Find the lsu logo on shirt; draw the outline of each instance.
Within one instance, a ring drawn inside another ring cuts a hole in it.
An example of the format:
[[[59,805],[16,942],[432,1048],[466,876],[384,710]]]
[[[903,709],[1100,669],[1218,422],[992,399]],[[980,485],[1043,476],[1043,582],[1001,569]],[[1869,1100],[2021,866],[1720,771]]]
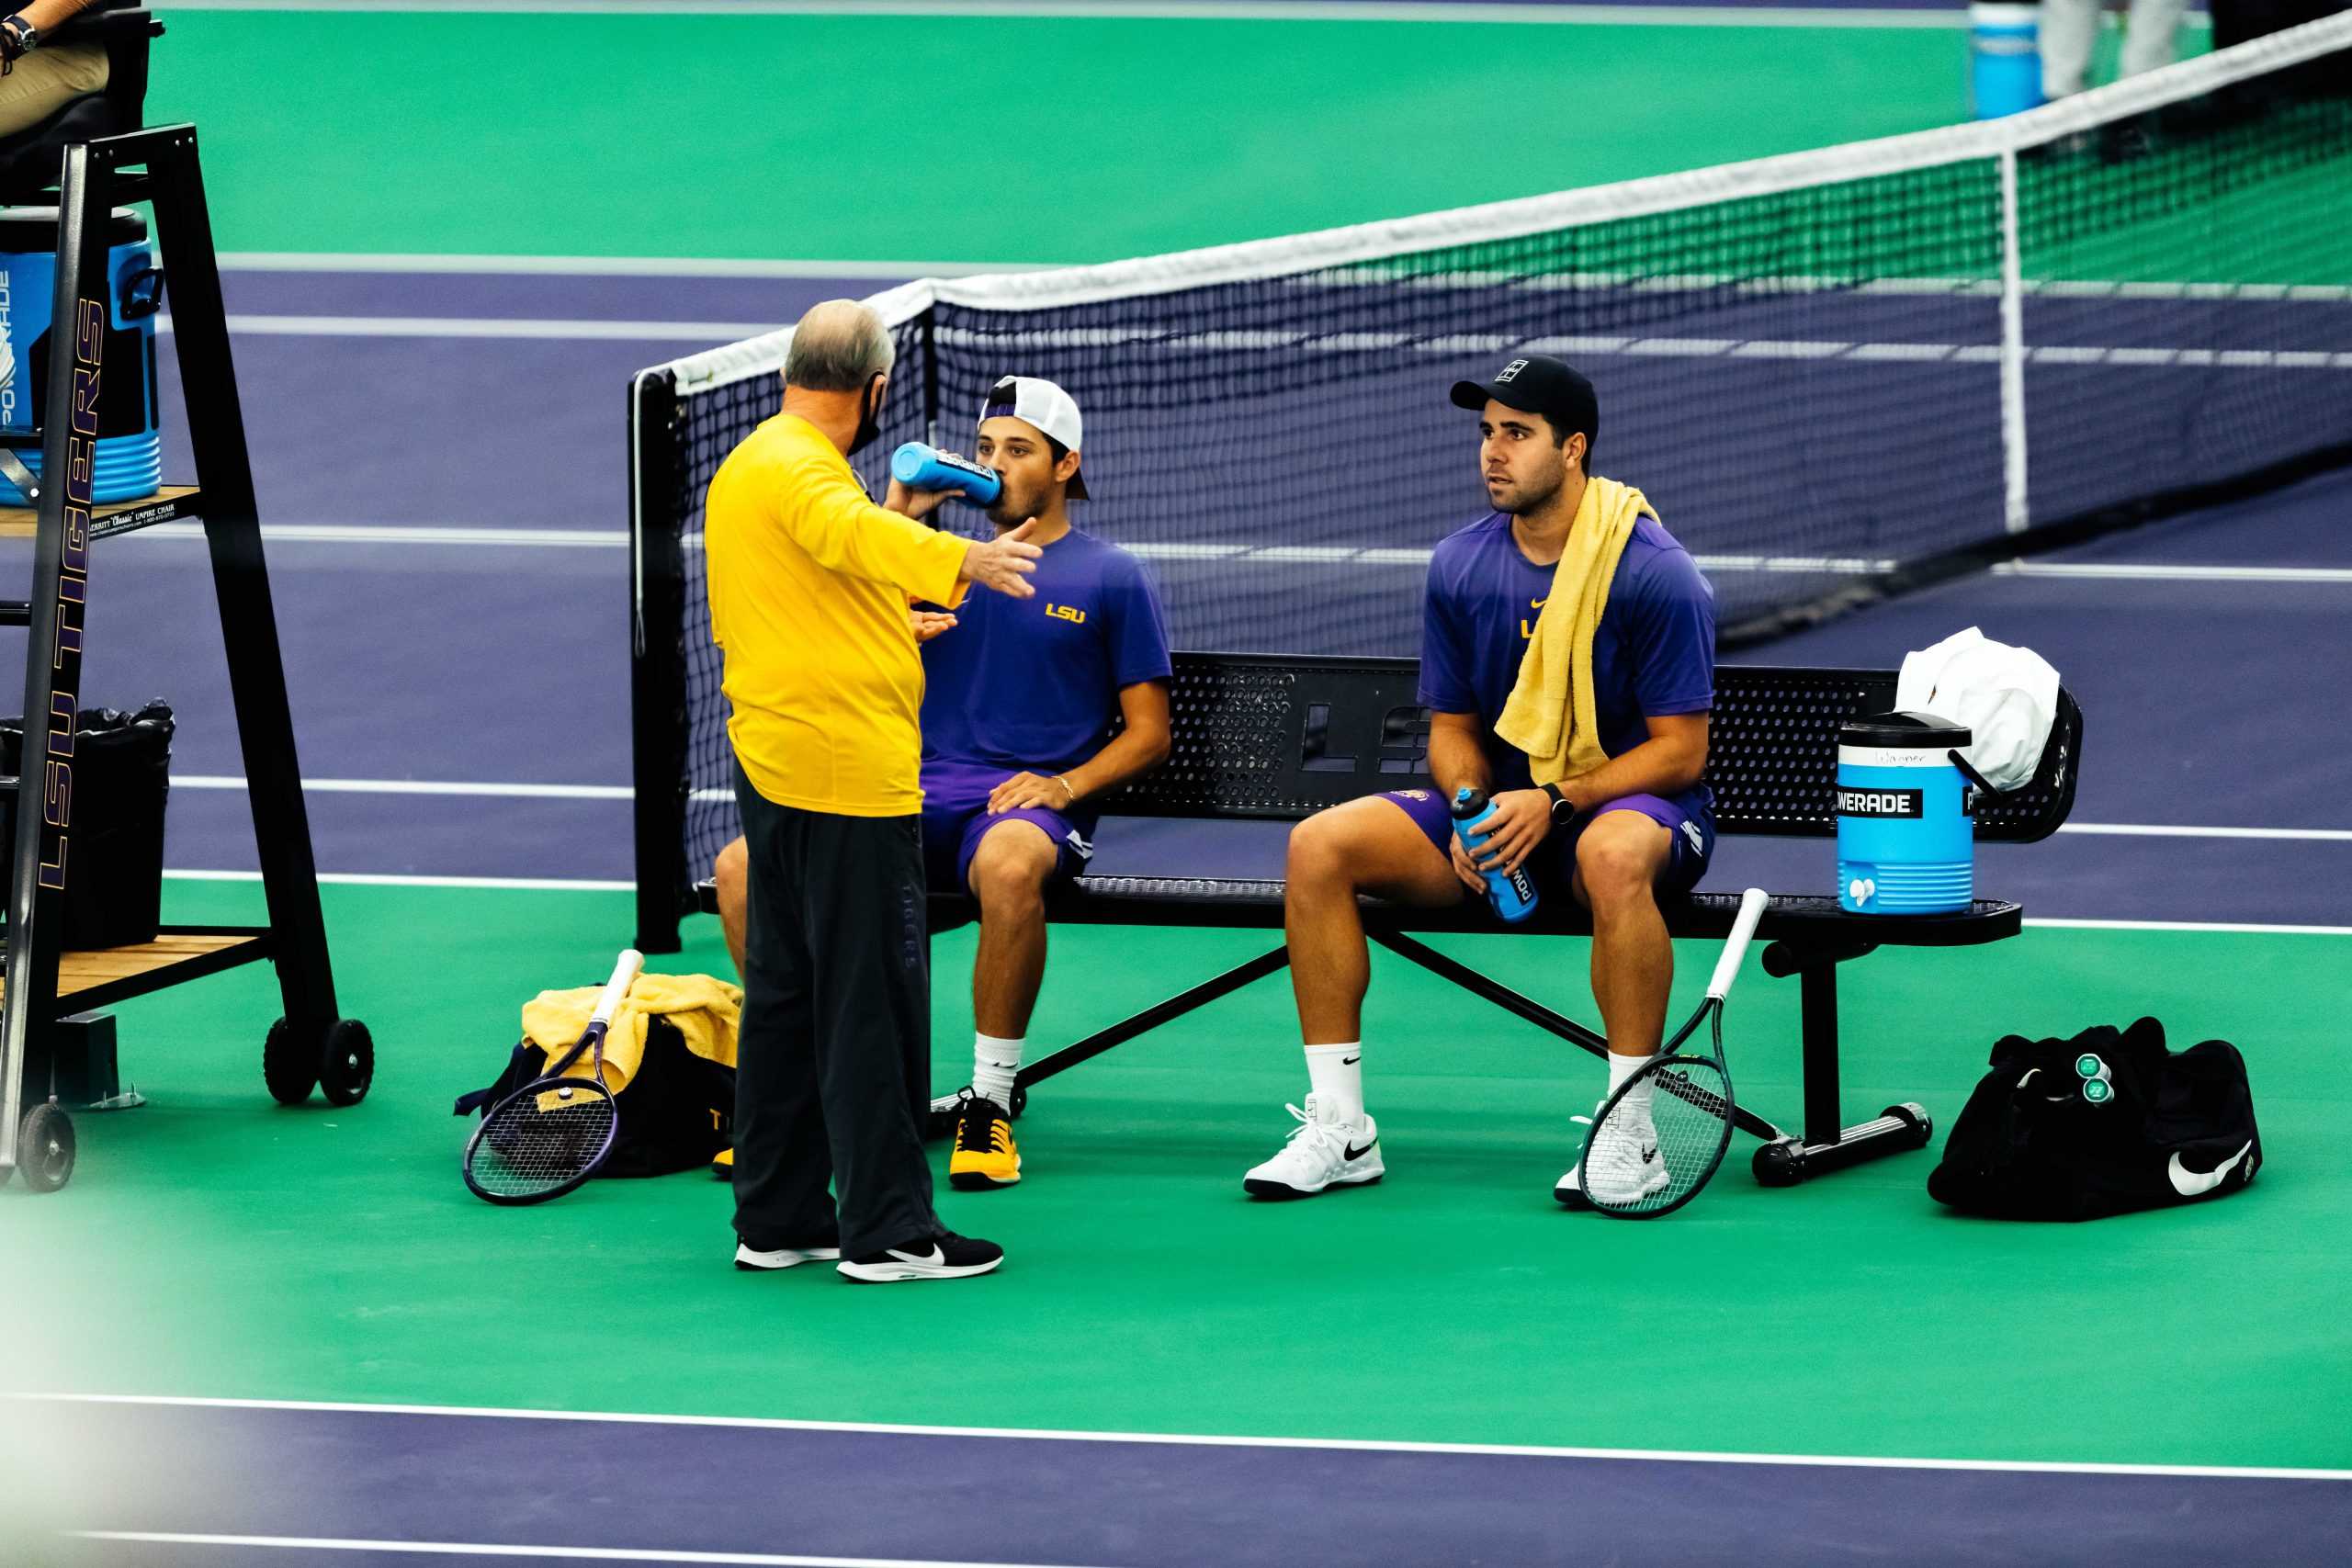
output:
[[[1046,616],[1076,625],[1083,625],[1088,617],[1084,609],[1069,605],[1048,604],[1044,611]]]
[[[1548,599],[1535,599],[1530,601],[1530,607],[1537,614],[1532,616],[1522,616],[1519,623],[1520,635],[1523,642],[1532,640],[1533,628]]]

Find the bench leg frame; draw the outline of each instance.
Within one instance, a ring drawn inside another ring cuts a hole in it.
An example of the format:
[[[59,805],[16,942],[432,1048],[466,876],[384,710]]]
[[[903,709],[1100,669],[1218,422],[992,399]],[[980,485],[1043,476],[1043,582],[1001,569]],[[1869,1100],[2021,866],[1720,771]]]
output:
[[[1756,1150],[1751,1167],[1758,1182],[1770,1187],[1791,1187],[1820,1174],[1928,1145],[1933,1134],[1933,1122],[1924,1109],[1912,1101],[1887,1107],[1877,1118],[1851,1126],[1843,1125],[1839,1066],[1840,1035],[1837,965],[1873,951],[1873,943],[1794,944],[1784,941],[1770,944],[1762,958],[1768,973],[1782,978],[1794,974],[1800,979],[1804,1136],[1774,1138]]]
[[[1755,1179],[1769,1187],[1787,1187],[1834,1170],[1926,1145],[1932,1139],[1933,1122],[1922,1107],[1909,1101],[1888,1107],[1875,1119],[1849,1127],[1842,1124],[1837,965],[1873,950],[1868,944],[1796,945],[1781,941],[1766,949],[1764,967],[1777,976],[1797,976],[1801,986],[1804,1134],[1796,1137],[1743,1107],[1735,1111],[1738,1128],[1763,1141],[1752,1158]],[[1017,1114],[1030,1088],[1288,966],[1287,948],[1278,946],[1023,1067],[1016,1079]],[[1599,1057],[1608,1053],[1606,1037],[1401,932],[1374,930],[1366,935],[1390,952]]]

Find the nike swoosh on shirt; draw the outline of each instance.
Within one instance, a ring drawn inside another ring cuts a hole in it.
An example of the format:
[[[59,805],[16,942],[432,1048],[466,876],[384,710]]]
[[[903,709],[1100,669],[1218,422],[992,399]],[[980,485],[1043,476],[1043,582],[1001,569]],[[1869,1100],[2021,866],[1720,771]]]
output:
[[[2185,1197],[2200,1196],[2219,1187],[2251,1150],[2250,1141],[2230,1158],[2222,1162],[2209,1173],[2196,1173],[2186,1168],[2178,1153],[2172,1154],[2168,1164],[2167,1173],[2172,1185],[2178,1194]]]

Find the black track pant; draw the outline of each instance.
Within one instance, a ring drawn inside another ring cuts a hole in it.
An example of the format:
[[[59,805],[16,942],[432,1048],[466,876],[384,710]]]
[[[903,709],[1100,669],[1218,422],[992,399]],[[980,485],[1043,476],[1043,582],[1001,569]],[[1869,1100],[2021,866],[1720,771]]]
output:
[[[738,1236],[760,1249],[831,1245],[837,1235],[845,1258],[928,1239],[941,1233],[922,1134],[929,1094],[930,1009],[924,881],[919,817],[859,818],[783,807],[761,796],[738,768],[735,782],[748,849],[745,998],[741,1027],[733,1176]]]

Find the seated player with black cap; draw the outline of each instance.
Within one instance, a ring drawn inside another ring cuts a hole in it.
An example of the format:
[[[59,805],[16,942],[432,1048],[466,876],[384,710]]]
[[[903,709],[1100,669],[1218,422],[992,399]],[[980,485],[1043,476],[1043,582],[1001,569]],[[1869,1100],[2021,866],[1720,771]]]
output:
[[[1087,803],[1159,764],[1169,754],[1170,658],[1164,615],[1149,576],[1136,557],[1072,525],[1066,503],[1089,495],[1080,468],[1081,416],[1072,398],[1053,381],[1005,376],[985,399],[973,455],[999,474],[1003,487],[987,514],[1000,537],[1033,519],[1026,539],[1043,549],[1030,581],[1035,592],[1007,615],[991,595],[973,596],[954,615],[922,607],[912,612],[927,682],[921,713],[922,829],[929,886],[967,890],[979,906],[979,942],[974,963],[975,1063],[972,1085],[963,1092],[948,1175],[952,1186],[967,1190],[1009,1187],[1021,1179],[1021,1157],[1008,1122],[1047,952],[1044,892],[1052,879],[1078,874],[1090,856],[1097,814]],[[719,907],[731,950],[741,951],[742,843],[722,850],[716,866]]]
[[[1432,710],[1427,766],[1439,789],[1391,791],[1322,811],[1293,829],[1287,857],[1284,929],[1312,1089],[1285,1147],[1245,1176],[1245,1189],[1261,1198],[1296,1198],[1379,1179],[1385,1171],[1375,1122],[1363,1107],[1361,1013],[1370,972],[1358,895],[1434,907],[1485,894],[1482,872],[1529,868],[1542,898],[1575,897],[1593,911],[1591,980],[1610,1044],[1610,1090],[1624,1083],[1659,1050],[1674,960],[1658,900],[1686,894],[1705,868],[1714,840],[1711,798],[1702,782],[1713,688],[1715,621],[1713,589],[1637,491],[1589,473],[1599,413],[1592,384],[1557,358],[1515,356],[1488,382],[1457,382],[1451,400],[1480,414],[1480,471],[1495,511],[1437,545],[1427,579],[1419,698]],[[1554,1186],[1562,1202],[1581,1206],[1587,1181],[1613,1197],[1650,1191],[1666,1179],[1654,1143],[1636,1136],[1595,1151],[1590,1172],[1572,1167]],[[1449,802],[1463,785],[1487,791],[1496,808],[1479,865],[1453,837]],[[1575,649],[1573,678],[1522,682],[1542,657]]]

